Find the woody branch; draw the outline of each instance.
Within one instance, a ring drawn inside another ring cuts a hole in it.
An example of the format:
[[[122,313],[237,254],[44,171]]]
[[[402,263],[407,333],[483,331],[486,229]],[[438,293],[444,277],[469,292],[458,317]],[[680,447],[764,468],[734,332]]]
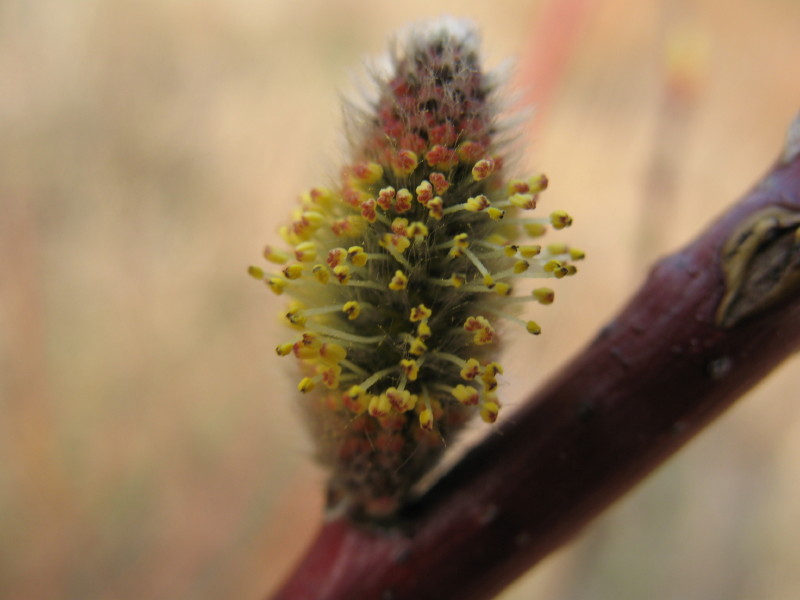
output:
[[[391,526],[362,525],[340,518],[325,522],[308,552],[274,598],[278,600],[413,599],[457,598],[471,600],[488,599],[575,534],[591,519],[648,474],[799,347],[800,341],[800,117],[794,121],[781,157],[755,187],[687,247],[659,261],[620,314],[600,331],[599,335],[494,434],[488,437],[420,498],[406,508]]]

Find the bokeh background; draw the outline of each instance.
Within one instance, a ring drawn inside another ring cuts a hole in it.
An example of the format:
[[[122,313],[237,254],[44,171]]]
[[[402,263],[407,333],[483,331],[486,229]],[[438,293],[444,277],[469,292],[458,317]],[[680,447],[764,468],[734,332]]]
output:
[[[334,174],[342,146],[338,91],[350,92],[363,55],[381,53],[391,32],[411,20],[451,12],[479,22],[489,65],[517,57],[512,84],[538,111],[522,137],[522,166],[544,170],[553,184],[542,201],[571,212],[577,222],[567,235],[589,252],[579,276],[559,286],[559,302],[536,314],[546,333],[535,341],[521,334],[509,352],[505,396],[512,404],[589,339],[641,281],[652,259],[682,245],[759,177],[779,151],[786,126],[800,108],[800,4],[795,0],[537,0],[451,1],[93,0],[0,0],[0,597],[12,599],[258,598],[274,588],[300,555],[321,519],[323,474],[309,462],[310,447],[293,406],[293,382],[272,349],[285,335],[275,316],[281,303],[244,273],[289,214],[298,193]],[[674,459],[560,552],[509,588],[502,599],[794,599],[800,595],[800,381],[797,359],[789,361]]]

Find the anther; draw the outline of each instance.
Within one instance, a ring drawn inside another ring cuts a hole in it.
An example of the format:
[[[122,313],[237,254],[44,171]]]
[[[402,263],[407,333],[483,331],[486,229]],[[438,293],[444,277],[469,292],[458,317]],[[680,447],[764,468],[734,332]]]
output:
[[[428,202],[433,198],[433,188],[430,182],[424,179],[416,188],[417,201],[424,206],[427,206]]]
[[[285,289],[287,285],[287,280],[277,277],[273,277],[266,280],[266,283],[271,290],[277,295],[282,294]]]
[[[330,271],[325,266],[321,264],[317,264],[312,267],[312,274],[319,283],[326,284],[328,283],[330,276]]]
[[[471,386],[467,386],[462,384],[459,384],[451,389],[451,393],[456,400],[465,405],[469,406],[478,404],[479,398],[479,394],[478,390]]]
[[[361,308],[360,304],[356,301],[348,301],[342,306],[342,310],[347,316],[349,320],[354,320],[360,316]]]
[[[271,262],[278,264],[284,264],[291,258],[290,254],[282,250],[269,246],[265,246],[263,250],[263,255],[265,259]]]
[[[480,181],[487,178],[494,172],[495,166],[495,162],[490,158],[486,158],[478,161],[472,168],[472,176],[475,181]]]
[[[483,345],[491,343],[494,339],[495,332],[490,322],[484,316],[471,316],[466,319],[463,327],[466,332],[474,333],[473,342],[477,345]]]
[[[438,172],[434,172],[430,174],[429,179],[433,186],[437,195],[443,194],[450,188],[450,183],[447,179],[444,174]]]
[[[385,211],[391,210],[392,201],[396,195],[396,191],[393,187],[389,186],[380,190],[377,198],[376,203]]]
[[[534,195],[527,193],[524,194],[520,193],[515,193],[508,200],[511,205],[524,210],[531,210],[536,208],[536,198]]]
[[[354,176],[359,183],[372,184],[380,180],[383,176],[383,169],[378,163],[368,163],[364,164],[359,164],[354,166],[352,170]]]
[[[483,403],[480,409],[480,416],[483,421],[490,424],[495,422],[497,419],[499,411],[499,406],[497,402],[489,401]]]
[[[302,276],[304,269],[303,265],[299,264],[292,264],[283,269],[283,273],[287,279],[292,280],[298,279]]]
[[[408,278],[402,271],[398,270],[395,273],[388,286],[390,290],[398,291],[406,289],[408,284]]]
[[[266,274],[260,267],[254,266],[249,266],[247,271],[249,275],[255,279],[259,280],[263,280]]]
[[[417,155],[413,152],[409,150],[401,150],[393,157],[392,164],[392,168],[395,175],[399,177],[404,177],[409,175],[414,172],[419,162]]]
[[[437,220],[441,220],[443,217],[443,201],[441,197],[437,196],[436,197],[428,201],[427,206],[429,213],[431,217]]]
[[[554,299],[554,292],[551,288],[545,287],[541,287],[533,290],[532,295],[540,304],[544,305],[548,305],[553,303]]]
[[[423,304],[419,305],[411,309],[409,318],[410,322],[418,322],[430,318],[432,315],[432,311],[427,307]]]
[[[351,276],[349,267],[341,264],[334,267],[333,272],[334,276],[341,285],[346,285],[350,282]]]
[[[420,365],[420,361],[412,359],[402,359],[400,362],[400,366],[404,374],[405,374],[409,381],[416,381],[419,373]]]
[[[406,212],[410,210],[412,205],[413,196],[408,189],[403,188],[396,193],[395,200],[395,204],[394,208],[397,213],[402,213]]]
[[[362,267],[367,263],[368,257],[362,246],[353,246],[348,249],[347,254],[348,259],[354,266],[358,267]]]
[[[550,216],[550,220],[554,228],[558,230],[568,227],[572,224],[572,218],[564,211],[560,210],[558,211],[554,211]]]

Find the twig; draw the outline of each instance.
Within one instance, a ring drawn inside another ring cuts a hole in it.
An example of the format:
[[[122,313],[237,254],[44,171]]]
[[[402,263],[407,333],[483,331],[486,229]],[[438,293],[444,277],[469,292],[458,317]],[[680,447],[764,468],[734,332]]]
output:
[[[800,346],[800,116],[793,124],[784,154],[758,185],[687,247],[657,263],[646,282],[619,315],[600,332],[596,339],[525,405],[499,432],[482,442],[390,526],[355,524],[343,517],[327,522],[295,571],[274,598],[278,600],[417,600],[451,598],[474,600],[489,598],[576,533],[579,529],[661,463]]]

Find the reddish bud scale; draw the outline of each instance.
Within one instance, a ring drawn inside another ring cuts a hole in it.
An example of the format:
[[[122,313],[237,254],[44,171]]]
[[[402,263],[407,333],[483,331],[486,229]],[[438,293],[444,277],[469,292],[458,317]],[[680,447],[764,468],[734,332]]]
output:
[[[502,369],[496,361],[498,319],[510,320],[531,331],[531,324],[514,315],[523,300],[546,303],[553,294],[511,294],[520,278],[559,278],[576,272],[571,262],[584,254],[565,245],[551,244],[541,255],[511,241],[522,231],[567,227],[572,219],[560,210],[539,218],[528,218],[536,202],[519,194],[543,191],[545,179],[504,181],[502,149],[496,142],[495,82],[481,71],[475,32],[468,24],[445,19],[413,28],[393,61],[391,74],[378,82],[378,98],[370,104],[375,112],[353,118],[351,161],[341,169],[342,183],[337,189],[316,188],[303,196],[303,212],[282,235],[293,250],[284,254],[271,249],[268,258],[279,264],[285,256],[298,258],[275,275],[254,267],[249,274],[268,283],[271,290],[294,298],[287,317],[301,337],[277,346],[279,356],[295,355],[305,375],[298,386],[317,446],[317,458],[330,469],[330,505],[344,503],[355,516],[385,517],[396,509],[422,475],[436,463],[448,443],[474,414],[491,423],[498,417],[497,378]]]

